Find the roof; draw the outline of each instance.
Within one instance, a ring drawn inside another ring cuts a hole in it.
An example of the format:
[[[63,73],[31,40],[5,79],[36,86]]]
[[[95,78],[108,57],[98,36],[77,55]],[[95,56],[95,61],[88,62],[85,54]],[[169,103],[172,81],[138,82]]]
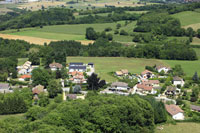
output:
[[[146,81],[142,81],[142,84],[149,85],[155,84],[159,84],[161,82],[158,80],[150,80]]]
[[[179,113],[183,113],[184,112],[179,106],[172,104],[169,105],[165,104],[165,107],[168,113],[172,115],[172,116],[178,114]]]
[[[70,64],[69,69],[81,69],[86,70],[86,66],[71,66]]]
[[[39,93],[44,92],[44,86],[40,85],[37,86],[32,89],[32,93],[35,94],[41,94]]]
[[[173,81],[182,81],[183,79],[177,76],[175,77],[173,77]]]
[[[120,71],[116,71],[116,73],[115,71],[116,75],[120,76],[124,74]]]
[[[88,65],[94,65],[94,63],[90,63],[92,62],[88,63]]]
[[[152,73],[150,74],[154,73],[148,70],[143,71],[141,74],[144,75],[148,73]]]
[[[128,70],[127,69],[123,69],[120,71],[124,74],[128,74]]]
[[[68,65],[73,66],[79,66],[84,64],[81,62],[72,62]]]
[[[200,112],[200,106],[192,105],[190,105],[190,107],[192,110]]]
[[[148,86],[143,84],[137,84],[137,88],[139,88],[147,91],[151,91],[153,88],[152,86]]]
[[[128,84],[123,82],[115,82],[111,84],[111,87],[117,87],[115,86],[120,87],[128,87]]]
[[[57,63],[53,63],[48,66],[51,68],[55,67],[61,69],[62,68],[62,64]]]
[[[158,70],[164,68],[166,68],[171,69],[171,68],[166,66],[160,65],[161,66],[156,66],[157,71]]]
[[[167,86],[167,91],[176,91],[176,87],[172,86]]]
[[[66,97],[70,99],[76,99],[77,97],[77,95],[75,94],[67,94]]]
[[[10,87],[8,83],[0,83],[0,89],[9,89]]]
[[[24,79],[29,78],[31,78],[31,75],[22,75],[20,78]]]
[[[83,72],[73,71],[74,72],[70,72],[70,73],[72,76],[79,75],[83,76]]]

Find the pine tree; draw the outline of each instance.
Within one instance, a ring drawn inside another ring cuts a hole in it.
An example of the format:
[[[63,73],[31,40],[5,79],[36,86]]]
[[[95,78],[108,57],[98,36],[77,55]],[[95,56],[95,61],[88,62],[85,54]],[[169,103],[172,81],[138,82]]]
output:
[[[198,82],[199,80],[199,78],[197,72],[194,73],[196,74],[194,74],[192,79],[193,79],[194,82]]]

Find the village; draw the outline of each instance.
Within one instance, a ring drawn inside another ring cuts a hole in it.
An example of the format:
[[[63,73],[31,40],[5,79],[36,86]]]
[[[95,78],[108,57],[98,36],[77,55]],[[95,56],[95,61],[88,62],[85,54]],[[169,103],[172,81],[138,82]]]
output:
[[[180,103],[180,97],[187,97],[186,95],[187,91],[183,91],[182,88],[186,87],[188,83],[182,78],[178,76],[172,76],[173,69],[167,66],[156,66],[152,67],[147,65],[146,68],[141,74],[134,74],[130,73],[127,69],[123,69],[113,72],[112,76],[116,78],[118,81],[110,83],[105,81],[102,82],[102,87],[98,91],[99,94],[114,95],[121,95],[126,96],[133,95],[146,96],[150,96],[154,97],[157,101],[161,101],[165,104],[165,108],[167,112],[171,115],[174,120],[184,120],[185,118],[184,114],[183,107]],[[60,78],[58,80],[60,85],[62,89],[62,100],[73,100],[80,99],[84,100],[88,92],[87,87],[89,83],[88,78],[94,78],[95,72],[95,64],[90,62],[85,64],[82,62],[71,62],[65,66],[61,64],[55,62],[48,65],[51,72],[58,72],[62,69],[66,69],[67,78],[64,79]],[[42,93],[48,95],[48,89],[44,85],[38,84],[34,86],[32,84],[33,81],[32,76],[33,76],[32,71],[39,69],[39,66],[33,65],[30,61],[26,61],[23,65],[17,66],[18,78],[18,82],[25,83],[27,84],[23,85],[13,85],[8,81],[12,80],[9,78],[7,79],[8,83],[0,83],[0,93],[11,93],[17,88],[27,88],[32,86],[33,104],[37,105],[37,102],[40,100],[39,95]],[[200,112],[200,106],[190,104],[190,110]]]

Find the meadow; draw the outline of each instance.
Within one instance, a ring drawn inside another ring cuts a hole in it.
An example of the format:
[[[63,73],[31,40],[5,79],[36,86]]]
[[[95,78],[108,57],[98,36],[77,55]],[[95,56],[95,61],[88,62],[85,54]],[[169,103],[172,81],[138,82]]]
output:
[[[165,129],[161,130],[156,129],[155,133],[198,133],[200,128],[200,124],[198,123],[189,122],[186,122],[182,123],[178,123],[174,125],[170,124],[166,124],[162,127]]]
[[[185,11],[183,12],[177,13],[173,15],[172,16],[179,19],[181,23],[182,26],[187,26],[188,25],[200,23],[200,13],[199,12],[191,11]]]
[[[95,65],[95,72],[101,76],[99,77],[101,77],[109,82],[116,81],[116,79],[110,75],[110,72],[114,72],[121,69],[127,69],[130,71],[128,72],[139,74],[143,71],[145,70],[145,66],[148,65],[152,66],[156,64],[157,65],[165,65],[173,67],[174,66],[177,64],[180,64],[187,75],[188,76],[193,76],[196,70],[199,74],[200,72],[200,60],[196,61],[186,61],[168,60],[162,60],[152,59],[134,58],[116,57],[67,57],[67,63],[72,62],[85,62],[83,63],[93,62]]]

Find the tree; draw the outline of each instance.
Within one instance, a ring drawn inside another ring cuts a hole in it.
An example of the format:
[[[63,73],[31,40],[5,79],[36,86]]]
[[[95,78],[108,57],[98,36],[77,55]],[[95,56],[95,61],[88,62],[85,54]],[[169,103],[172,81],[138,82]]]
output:
[[[34,52],[30,53],[28,57],[30,62],[32,62],[32,65],[40,65],[40,58],[38,53]]]
[[[86,29],[86,39],[91,40],[95,40],[99,37],[98,36],[95,30],[91,27],[90,27]]]
[[[197,32],[197,37],[200,38],[200,29],[198,29]]]
[[[100,78],[98,78],[97,74],[93,73],[90,77],[89,76],[87,80],[88,86],[87,85],[88,90],[90,90],[97,91],[97,90],[105,85],[105,80],[100,80]]]
[[[181,66],[182,65],[176,65],[174,66],[176,67],[172,68],[173,72],[173,75],[176,76],[184,76],[185,74]]]
[[[38,68],[40,69],[35,69],[32,71],[32,75],[33,85],[35,86],[40,84],[46,87],[47,85],[48,87],[48,83],[51,78],[51,76],[46,69],[42,69]]]
[[[38,102],[39,106],[43,107],[46,107],[49,103],[49,98],[45,95],[47,94],[41,93],[39,95],[39,104]]]
[[[191,102],[196,102],[198,100],[199,96],[200,88],[198,87],[192,89]]]
[[[69,94],[73,94],[73,88],[71,84],[70,87]]]
[[[116,26],[117,29],[120,29],[121,28],[121,24],[118,23]]]
[[[79,85],[75,85],[74,88],[73,93],[77,94],[80,93],[81,89],[81,86]]]
[[[197,73],[196,71],[192,78],[192,80],[196,83],[197,83],[199,82],[199,78]]]
[[[58,94],[59,93],[63,92],[62,91],[61,86],[56,80],[52,80],[48,83],[47,90],[49,94],[49,97],[52,98],[56,97]]]
[[[60,79],[62,76],[62,74],[60,70],[58,68],[56,71],[56,79]]]

